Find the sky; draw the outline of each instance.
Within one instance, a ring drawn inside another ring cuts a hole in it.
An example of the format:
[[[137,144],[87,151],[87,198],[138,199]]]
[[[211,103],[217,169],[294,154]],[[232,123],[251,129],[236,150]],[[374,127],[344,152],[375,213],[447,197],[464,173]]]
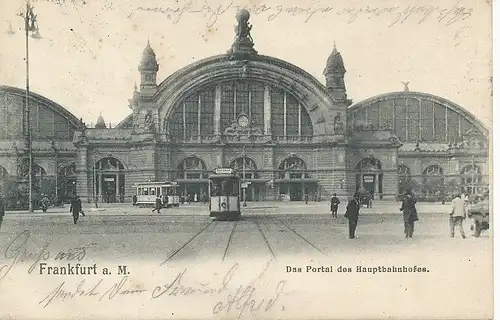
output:
[[[348,97],[355,103],[379,94],[403,90],[402,81],[409,81],[410,90],[433,94],[451,100],[471,112],[491,129],[492,92],[491,73],[491,5],[488,1],[458,0],[398,0],[360,1],[320,0],[316,1],[238,0],[32,0],[42,39],[30,39],[30,90],[56,101],[86,123],[95,122],[100,113],[108,123],[118,123],[131,113],[127,103],[132,95],[134,84],[140,80],[138,65],[148,38],[156,53],[159,64],[158,83],[177,70],[197,60],[226,52],[231,46],[234,35],[235,15],[238,8],[246,6],[251,14],[252,34],[256,50],[261,54],[277,57],[301,67],[324,83],[323,69],[334,44],[342,55],[347,72],[345,78]],[[25,2],[17,0],[0,0],[0,84],[25,88],[25,44],[23,19],[17,14],[25,8]],[[11,26],[15,34],[7,33]]]

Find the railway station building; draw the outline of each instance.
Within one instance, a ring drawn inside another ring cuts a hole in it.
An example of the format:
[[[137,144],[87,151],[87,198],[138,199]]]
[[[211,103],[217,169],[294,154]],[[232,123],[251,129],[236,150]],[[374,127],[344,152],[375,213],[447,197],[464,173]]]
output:
[[[256,52],[248,28],[248,12],[238,12],[237,34],[229,51],[192,63],[160,81],[156,76],[159,68],[153,46],[148,41],[139,63],[140,86],[134,89],[129,99],[130,115],[114,128],[107,127],[101,116],[93,128],[88,127],[64,107],[38,94],[29,93],[29,122],[32,140],[34,189],[36,193],[67,198],[77,194],[86,202],[98,197],[100,202],[130,202],[135,190],[134,183],[153,181],[177,181],[182,195],[200,198],[207,194],[208,176],[216,167],[231,167],[245,180],[247,201],[278,200],[288,201],[299,200],[327,200],[334,192],[343,197],[361,189],[371,192],[376,199],[394,199],[410,186],[423,198],[435,199],[453,192],[480,194],[487,190],[489,181],[488,150],[489,132],[477,118],[461,106],[435,95],[405,89],[400,92],[383,93],[354,104],[349,100],[344,80],[346,69],[340,52],[334,47],[329,57],[325,57],[324,79],[317,79],[306,71],[288,62]],[[0,175],[2,192],[9,195],[20,191],[27,180],[26,153],[26,120],[21,111],[25,105],[25,90],[3,86],[0,90]]]

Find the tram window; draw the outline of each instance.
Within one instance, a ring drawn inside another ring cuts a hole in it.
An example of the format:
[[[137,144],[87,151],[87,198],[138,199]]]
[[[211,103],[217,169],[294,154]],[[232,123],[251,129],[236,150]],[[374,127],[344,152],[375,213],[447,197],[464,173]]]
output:
[[[155,188],[150,188],[150,195],[156,195],[156,191]]]
[[[144,188],[143,191],[143,193],[141,194],[145,195],[149,195],[148,189],[146,188]]]
[[[220,180],[213,180],[210,182],[211,184],[210,186],[211,196],[218,196],[222,195],[222,184]]]

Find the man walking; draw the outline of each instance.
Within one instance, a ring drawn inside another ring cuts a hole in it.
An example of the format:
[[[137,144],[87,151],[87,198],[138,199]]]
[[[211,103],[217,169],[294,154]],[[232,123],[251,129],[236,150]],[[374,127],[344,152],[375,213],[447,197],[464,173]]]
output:
[[[73,217],[74,224],[77,224],[78,219],[81,212],[83,215],[82,204],[80,199],[77,195],[71,203],[70,209],[70,213],[72,213]]]
[[[338,207],[340,203],[339,199],[337,198],[336,193],[334,193],[331,198],[331,202],[330,207],[332,214],[333,217],[336,218],[337,218]]]
[[[357,198],[356,193],[353,198],[349,201],[346,208],[346,212],[344,216],[348,219],[349,223],[349,239],[356,239],[355,232],[357,225],[359,214],[360,204],[359,206],[359,201]]]
[[[162,201],[160,195],[157,195],[157,197],[155,201],[155,207],[152,211],[152,212],[157,211],[158,213],[162,213],[160,211],[162,207]]]
[[[466,217],[466,205],[465,200],[461,198],[459,194],[452,200],[452,211],[450,214],[450,236],[454,238],[455,230],[455,226],[458,225],[462,238],[466,238],[463,226],[463,222]]]
[[[419,220],[418,219],[417,213],[415,205],[416,201],[409,189],[406,193],[405,197],[399,211],[403,211],[405,238],[412,238],[414,231],[414,222]]]

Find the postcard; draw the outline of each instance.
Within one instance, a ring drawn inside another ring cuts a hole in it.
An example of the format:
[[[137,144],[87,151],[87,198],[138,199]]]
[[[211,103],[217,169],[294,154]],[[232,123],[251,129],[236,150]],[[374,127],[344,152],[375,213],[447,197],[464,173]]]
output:
[[[488,1],[456,0],[421,1],[413,0],[289,0],[2,0],[0,8],[0,319],[487,319],[493,317],[493,236],[490,216],[492,101],[492,4]]]

